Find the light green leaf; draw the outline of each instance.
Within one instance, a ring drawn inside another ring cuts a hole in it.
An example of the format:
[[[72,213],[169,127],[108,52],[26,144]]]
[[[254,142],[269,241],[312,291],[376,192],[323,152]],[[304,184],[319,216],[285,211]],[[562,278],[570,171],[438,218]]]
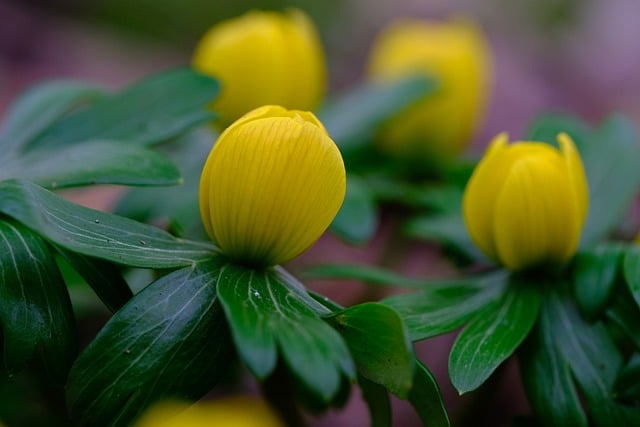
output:
[[[435,427],[449,427],[450,423],[448,417],[437,382],[427,367],[422,362],[418,361],[413,381],[413,386],[409,394],[409,400],[412,405],[422,420],[424,426]]]
[[[376,234],[378,223],[377,205],[372,192],[367,183],[363,179],[353,176],[348,176],[347,183],[347,190],[344,201],[337,215],[331,225],[331,231],[346,241],[353,244],[363,244],[369,241]]]
[[[180,173],[172,162],[166,156],[143,147],[111,141],[88,141],[82,144],[50,149],[34,149],[3,167],[0,173],[0,179],[15,178],[26,179],[52,189],[73,186],[101,184],[144,185],[175,185],[181,182]]]
[[[462,215],[459,211],[458,213],[443,215],[432,215],[420,217],[408,221],[405,227],[405,231],[408,236],[429,241],[433,241],[438,242],[450,248],[456,252],[471,259],[486,261],[486,257],[478,250],[468,234]]]
[[[423,292],[398,295],[387,298],[382,301],[396,310],[401,316],[408,328],[412,341],[418,341],[453,331],[461,326],[471,318],[474,314],[493,301],[501,298],[507,283],[507,276],[501,272],[483,277],[461,279],[426,287]]]
[[[434,80],[421,76],[412,76],[405,79],[390,83],[368,82],[352,90],[334,102],[329,102],[318,114],[330,135],[342,150],[349,150],[367,144],[384,122],[397,114],[410,105],[434,92],[438,86]]]
[[[502,299],[487,305],[481,310],[475,314],[471,321],[458,336],[451,350],[449,361],[449,374],[452,384],[460,394],[474,390],[484,383],[497,368],[504,361],[513,353],[527,336],[536,321],[540,304],[540,293],[528,283],[521,283],[512,278],[510,285]]]
[[[136,144],[152,144],[166,140],[200,124],[212,120],[216,115],[206,110],[206,106],[216,97],[219,91],[219,85],[217,81],[188,68],[182,68],[156,74],[137,83],[119,93],[106,98],[95,104],[57,122],[29,144],[30,148],[54,147],[96,140],[115,140],[126,141]]]
[[[629,248],[624,256],[623,265],[623,272],[625,280],[630,291],[638,306],[640,306],[640,246],[636,245]]]
[[[443,283],[443,280],[434,280],[414,278],[403,276],[391,270],[367,265],[347,264],[327,264],[312,267],[304,271],[305,276],[318,279],[358,280],[368,284],[383,285],[398,287],[424,288],[431,285]]]
[[[21,370],[34,358],[40,359],[53,381],[63,384],[77,350],[77,340],[72,309],[66,287],[56,263],[46,243],[37,235],[21,224],[5,218],[0,221],[0,324],[2,332],[5,368],[10,374]]]
[[[331,401],[339,391],[342,377],[355,378],[355,368],[345,343],[335,330],[326,323],[299,296],[300,290],[292,287],[275,269],[257,271],[230,264],[222,269],[218,284],[218,294],[227,317],[238,352],[246,364],[258,378],[263,379],[272,373],[276,365],[279,351],[284,361],[297,379],[319,400],[326,403]],[[314,304],[320,305],[309,297]]]
[[[28,181],[7,180],[0,182],[0,212],[14,218],[59,246],[71,251],[125,265],[148,268],[168,268],[191,265],[197,261],[209,258],[215,254],[216,248],[206,243],[178,239],[155,227],[110,214],[76,205]]]
[[[384,386],[391,392],[402,398],[406,399],[411,388],[415,363],[412,345],[402,320],[394,310],[382,304],[372,302],[360,304],[335,312],[325,317],[334,328],[338,330],[344,339],[355,361],[358,373],[370,380]]]
[[[67,399],[71,418],[77,426],[130,425],[132,419],[155,401],[168,398],[199,399],[210,390],[229,369],[233,352],[227,325],[216,295],[216,282],[225,261],[214,259],[208,262],[173,272],[151,284],[132,299],[110,319],[98,335],[81,354],[73,365],[67,385]]]
[[[573,275],[573,290],[579,307],[588,318],[596,318],[606,306],[613,290],[623,249],[621,245],[602,245],[591,250],[578,253],[574,258],[572,271]]]
[[[34,86],[23,93],[11,106],[5,117],[0,133],[0,158],[10,157],[14,152],[39,134],[52,123],[70,111],[75,107],[101,99],[104,91],[96,87],[83,83],[59,80],[42,83]]]

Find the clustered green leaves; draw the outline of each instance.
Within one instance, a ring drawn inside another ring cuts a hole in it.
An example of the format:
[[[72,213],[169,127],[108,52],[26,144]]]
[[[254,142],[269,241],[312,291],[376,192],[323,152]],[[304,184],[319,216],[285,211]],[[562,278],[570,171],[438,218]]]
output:
[[[440,242],[453,255],[463,274],[445,281],[410,278],[370,266],[324,265],[307,272],[310,276],[359,280],[374,285],[391,285],[409,290],[378,301],[344,307],[309,291],[283,268],[250,269],[230,263],[211,243],[204,242],[197,210],[198,176],[214,135],[203,125],[214,117],[205,107],[218,93],[218,82],[184,68],[156,75],[116,94],[73,82],[50,82],[31,89],[14,103],[0,130],[0,317],[3,356],[2,373],[13,374],[32,367],[44,367],[47,379],[64,387],[69,417],[76,425],[127,425],[156,400],[173,397],[198,399],[228,378],[239,360],[259,381],[282,380],[303,406],[316,411],[343,405],[353,384],[360,386],[374,426],[391,426],[390,393],[410,402],[426,426],[450,425],[436,381],[425,364],[414,355],[413,343],[461,329],[449,355],[449,377],[458,393],[478,390],[511,355],[519,358],[523,382],[536,417],[545,425],[640,425],[640,248],[617,238],[617,226],[640,186],[640,149],[632,126],[623,116],[611,116],[594,130],[576,118],[559,115],[542,116],[533,123],[528,138],[552,142],[559,130],[570,133],[582,155],[591,191],[590,212],[578,253],[567,270],[554,275],[510,274],[491,265],[470,242],[460,212],[462,191],[474,164],[454,164],[432,176],[422,176],[404,162],[384,160],[368,143],[378,127],[394,114],[435,89],[435,81],[414,77],[389,85],[367,84],[326,105],[319,116],[342,150],[349,175],[346,200],[331,230],[350,243],[364,244],[374,237],[384,206],[400,206],[404,214],[399,231],[407,238]],[[79,351],[72,301],[60,266],[66,263],[82,277],[113,315],[86,347]],[[78,206],[49,191],[57,188],[109,183],[137,186],[184,185],[173,188],[135,188],[125,195],[113,214]],[[154,279],[135,295],[126,279],[129,268],[153,269]],[[171,233],[145,223],[161,220]]]

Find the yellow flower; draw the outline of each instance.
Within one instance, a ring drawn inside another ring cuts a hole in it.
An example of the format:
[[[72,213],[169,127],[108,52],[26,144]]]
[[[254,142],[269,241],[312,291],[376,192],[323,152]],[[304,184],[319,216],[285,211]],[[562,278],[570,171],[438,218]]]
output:
[[[317,107],[324,95],[326,86],[326,73],[323,49],[313,24],[304,12],[294,9],[285,13],[252,11],[236,18],[221,22],[210,29],[198,44],[193,57],[193,65],[195,69],[219,79],[221,83],[221,95],[211,105],[212,109],[221,115],[220,122],[224,127],[254,108],[269,104],[278,104],[290,109],[312,110]]]
[[[226,255],[239,262],[260,266],[276,265],[296,257],[316,241],[330,224],[341,206],[346,190],[345,168],[339,150],[322,125],[312,113],[287,109],[277,106],[265,106],[248,113],[230,126],[220,135],[205,164],[200,181],[200,211],[206,231]]]
[[[369,61],[368,72],[372,79],[389,82],[409,75],[418,74],[434,77],[439,85],[437,91],[399,114],[383,128],[377,141],[382,149],[390,153],[407,157],[417,156],[433,163],[448,160],[457,155],[466,147],[478,125],[485,107],[489,84],[490,66],[490,55],[487,43],[479,29],[469,21],[441,23],[418,20],[400,20],[393,23],[382,32],[374,43]]]
[[[284,424],[264,401],[250,396],[234,396],[206,402],[199,402],[190,406],[187,402],[175,401],[166,401],[157,404],[144,413],[140,419],[135,423],[133,427],[284,427]]]
[[[475,244],[488,256],[511,270],[515,271],[547,263],[560,265],[572,257],[576,250],[588,208],[588,193],[587,182],[580,157],[570,137],[562,132],[557,136],[560,150],[540,142],[519,142],[509,145],[507,135],[503,133],[495,138],[470,178],[463,196],[463,213],[467,228]]]

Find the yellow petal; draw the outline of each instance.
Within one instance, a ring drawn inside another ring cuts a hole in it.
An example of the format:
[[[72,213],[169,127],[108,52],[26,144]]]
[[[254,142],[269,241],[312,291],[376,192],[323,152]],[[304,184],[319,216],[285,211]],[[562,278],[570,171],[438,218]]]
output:
[[[422,74],[436,79],[438,84],[437,94],[429,96],[402,112],[383,128],[378,138],[378,143],[382,149],[394,154],[409,156],[419,155],[428,161],[432,157],[446,159],[456,155],[465,148],[483,115],[490,82],[490,53],[481,31],[469,21],[456,21],[448,23],[417,20],[398,20],[385,29],[375,41],[370,57],[368,69],[369,76],[374,80],[391,81],[413,74]]]
[[[339,150],[312,113],[285,110],[271,106],[256,110],[232,125],[220,136],[206,163],[202,176],[208,183],[201,183],[201,206],[201,210],[205,227],[224,253],[239,261],[263,266],[281,263],[297,256],[317,240],[333,220],[344,198],[346,187],[345,169]]]
[[[582,161],[573,141],[566,133],[560,133],[557,137],[561,152],[565,158],[572,182],[572,187],[575,192],[579,217],[578,226],[581,229],[586,219],[588,208],[588,184]]]
[[[284,423],[280,420],[272,409],[262,400],[248,396],[233,396],[210,401],[198,402],[192,405],[179,401],[166,401],[158,403],[145,412],[139,420],[135,423],[135,427],[265,427],[284,427]]]
[[[502,185],[509,171],[509,165],[501,161],[504,151],[508,149],[508,137],[507,133],[501,133],[494,138],[487,149],[485,155],[474,171],[465,189],[463,196],[463,216],[471,238],[481,251],[494,260],[498,260],[497,254],[493,241],[493,221],[495,205],[498,190]]]
[[[194,68],[221,81],[221,95],[213,102],[212,109],[221,115],[220,123],[227,125],[254,108],[267,104],[279,104],[289,108],[314,109],[325,92],[325,66],[322,48],[312,23],[302,11],[294,10],[288,13],[251,11],[239,17],[222,22],[210,29],[201,40],[195,50],[192,62]]]
[[[532,155],[524,157],[513,166],[497,198],[494,221],[495,244],[499,259],[509,270],[518,270],[546,262],[561,264],[575,251],[579,236],[575,224],[578,214],[570,179],[558,153],[549,146],[549,150],[539,151]]]

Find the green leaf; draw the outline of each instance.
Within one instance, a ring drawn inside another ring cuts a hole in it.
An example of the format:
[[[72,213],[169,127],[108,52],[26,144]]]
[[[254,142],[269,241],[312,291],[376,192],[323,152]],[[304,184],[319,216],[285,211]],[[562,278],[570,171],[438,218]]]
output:
[[[217,81],[188,68],[181,68],[153,75],[119,93],[106,98],[88,108],[79,111],[57,122],[29,144],[30,148],[55,147],[97,140],[114,140],[125,141],[137,144],[152,144],[166,140],[200,124],[212,120],[216,115],[206,110],[206,106],[216,97],[219,91],[219,85]]]
[[[596,318],[605,307],[611,295],[614,286],[623,249],[620,245],[603,245],[587,251],[580,252],[574,257],[572,270],[573,276],[573,288],[577,303],[582,312],[589,318]]]
[[[13,178],[28,179],[50,189],[74,186],[100,184],[145,185],[175,185],[181,182],[180,172],[166,156],[143,147],[111,141],[88,141],[82,144],[58,148],[35,149],[5,165],[0,173],[0,179]]]
[[[56,120],[77,106],[100,99],[103,95],[103,91],[96,87],[82,83],[61,80],[42,83],[34,86],[23,93],[11,106],[5,117],[0,134],[0,157],[11,156],[15,151],[35,137]]]
[[[198,193],[200,177],[203,167],[214,140],[215,136],[209,128],[203,127],[187,134],[168,144],[164,144],[157,148],[163,152],[176,164],[183,175],[184,184],[168,188],[131,188],[119,201],[114,210],[115,214],[129,217],[142,222],[167,223],[171,228],[172,233],[199,239],[206,235],[201,220],[198,203]],[[165,203],[170,199],[172,203]]]
[[[332,138],[342,150],[353,149],[368,143],[383,123],[417,101],[433,93],[437,87],[436,82],[432,79],[421,76],[413,76],[391,83],[367,82],[349,92],[336,101],[328,103],[318,115]]]
[[[636,303],[640,306],[640,246],[631,246],[626,252],[623,262],[623,274],[628,287]]]
[[[589,211],[586,223],[581,238],[581,247],[588,247],[597,243],[607,236],[619,223],[634,197],[640,190],[640,169],[638,165],[640,158],[640,146],[637,142],[638,138],[633,122],[620,115],[613,115],[606,119],[594,134],[586,150],[582,154],[589,185],[590,196]]]
[[[74,425],[85,426],[110,425],[129,425],[132,419],[155,401],[171,397],[193,399],[199,399],[212,388],[229,369],[232,356],[232,345],[223,313],[216,296],[216,283],[224,262],[216,258],[208,262],[173,272],[151,284],[133,298],[111,318],[97,336],[81,354],[73,365],[67,386],[67,403]]]
[[[560,352],[555,343],[552,320],[544,306],[544,300],[541,308],[539,321],[534,329],[519,351],[520,370],[523,383],[528,399],[535,413],[541,420],[541,425],[552,427],[587,427],[587,420],[577,392],[569,365]]]
[[[392,427],[392,422],[391,405],[388,393],[386,388],[376,383],[369,380],[365,377],[358,375],[358,383],[361,389],[363,398],[365,400],[370,416],[370,427]]]
[[[45,242],[29,229],[7,218],[0,220],[0,322],[2,330],[5,369],[10,373],[16,372],[22,369],[35,357],[41,359],[51,378],[58,383],[63,384],[77,350],[74,318],[67,290],[54,258]]]
[[[300,290],[292,287],[276,268],[260,271],[229,264],[222,270],[218,283],[218,294],[228,320],[238,352],[251,371],[260,379],[264,379],[273,372],[278,356],[278,348],[284,361],[299,381],[317,398],[323,402],[330,402],[339,391],[342,374],[354,379],[355,371],[351,357],[344,342],[337,332],[321,319],[317,313],[299,296]],[[320,304],[308,297],[314,304]]]
[[[640,308],[628,291],[621,283],[621,286],[613,291],[614,295],[612,300],[605,312],[606,318],[613,322],[623,332],[626,339],[624,345],[628,344],[628,339],[635,346],[636,350],[640,350]]]
[[[486,257],[478,250],[468,234],[464,221],[460,212],[446,215],[432,215],[420,217],[408,221],[405,227],[405,232],[408,236],[429,241],[436,241],[471,259],[486,261]]]
[[[155,227],[117,216],[76,205],[28,181],[8,180],[0,182],[0,212],[12,217],[29,227],[57,245],[71,251],[125,265],[148,268],[168,268],[191,265],[197,261],[209,258],[215,253],[215,247],[205,243],[178,239]]]
[[[583,320],[565,291],[563,283],[555,283],[554,288],[545,297],[541,305],[540,318],[540,329],[537,333],[538,341],[544,343],[547,347],[541,346],[540,352],[548,355],[537,354],[539,359],[554,355],[556,368],[546,366],[546,376],[564,366],[568,366],[575,381],[579,387],[594,425],[629,425],[634,415],[631,409],[614,400],[613,387],[616,376],[622,366],[622,358],[601,322],[590,324]],[[551,382],[538,380],[538,385],[531,399],[535,408],[555,421],[552,425],[585,425],[584,415],[578,404],[575,390],[567,378],[559,389],[559,384]],[[523,366],[523,373],[532,366],[525,362]],[[532,346],[528,346],[528,351],[537,351]],[[531,356],[524,352],[524,360]],[[542,401],[542,394],[546,398],[549,402]],[[529,377],[529,382],[535,381]]]
[[[640,353],[637,352],[632,355],[627,363],[620,372],[616,379],[615,386],[615,393],[619,398],[637,402],[640,398]]]
[[[484,383],[497,368],[504,361],[514,352],[530,332],[536,320],[540,304],[540,293],[529,284],[517,281],[512,277],[509,287],[501,300],[487,305],[481,310],[475,314],[471,321],[458,336],[450,352],[449,365],[449,374],[452,384],[460,394],[474,390]]]
[[[423,288],[430,285],[442,283],[442,280],[435,280],[415,278],[411,278],[398,274],[391,270],[367,265],[347,264],[327,264],[312,267],[304,271],[305,276],[318,279],[358,280],[368,284],[385,285],[399,287]]]
[[[356,305],[333,313],[325,317],[330,324],[339,331],[346,343],[355,361],[358,373],[370,380],[384,386],[391,392],[402,398],[406,399],[411,388],[415,363],[412,345],[402,320],[394,310],[382,304],[370,302]]]
[[[412,341],[418,341],[453,331],[462,325],[481,309],[492,302],[501,298],[507,283],[506,276],[502,271],[488,276],[477,278],[458,279],[426,287],[423,292],[398,295],[387,298],[382,301],[396,310],[401,316],[408,328]]]
[[[347,190],[345,199],[340,210],[331,225],[331,230],[341,238],[352,244],[363,244],[369,241],[376,234],[378,223],[377,205],[373,193],[365,181],[354,176],[349,176],[347,180]]]
[[[569,114],[557,113],[548,113],[537,116],[530,125],[527,135],[527,140],[547,142],[552,145],[556,145],[557,135],[561,132],[565,132],[572,138],[580,152],[584,151],[586,145],[589,141],[591,130],[587,124],[577,117]]]
[[[100,299],[111,312],[115,312],[121,308],[127,301],[133,297],[133,293],[115,265],[110,263],[95,259],[57,247],[57,249],[60,254],[69,265],[82,276]]]
[[[422,362],[418,361],[413,380],[413,386],[409,394],[409,400],[412,405],[420,417],[424,426],[437,427],[449,427],[450,423],[448,417],[437,382],[430,371]]]

